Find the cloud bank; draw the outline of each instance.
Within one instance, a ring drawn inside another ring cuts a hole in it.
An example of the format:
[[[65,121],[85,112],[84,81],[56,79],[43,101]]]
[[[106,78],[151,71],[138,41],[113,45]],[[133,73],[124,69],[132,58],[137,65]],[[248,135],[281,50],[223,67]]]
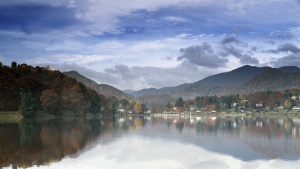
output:
[[[76,70],[80,73],[101,83],[106,83],[122,89],[138,89],[150,87],[162,87],[179,85],[183,83],[194,82],[212,74],[228,71],[246,64],[261,66],[285,66],[292,65],[299,66],[299,45],[300,27],[299,23],[300,13],[299,1],[291,0],[284,1],[278,0],[251,1],[229,0],[134,0],[130,1],[114,0],[105,1],[63,0],[44,1],[40,0],[9,0],[0,2],[0,60],[8,66],[13,61],[35,65],[47,63],[62,70]]]
[[[191,46],[187,48],[184,48],[180,49],[181,55],[176,59],[181,60],[185,60],[189,61],[189,62],[197,65],[200,66],[211,68],[225,67],[225,66],[228,61],[226,58],[222,58],[214,54],[214,52],[212,46],[208,43],[204,43],[201,45]]]

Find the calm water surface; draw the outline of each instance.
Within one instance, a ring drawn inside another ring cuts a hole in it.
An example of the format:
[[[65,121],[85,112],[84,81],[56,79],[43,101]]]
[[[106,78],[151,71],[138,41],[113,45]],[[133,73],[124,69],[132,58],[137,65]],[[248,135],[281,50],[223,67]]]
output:
[[[72,168],[131,169],[152,169],[167,168],[176,169],[219,168],[223,169],[256,168],[266,169],[287,168],[300,168],[300,119],[283,117],[265,118],[258,117],[254,118],[234,118],[198,117],[122,117],[124,118],[104,119],[61,118],[46,120],[24,120],[20,122],[10,122],[0,123],[0,168]]]

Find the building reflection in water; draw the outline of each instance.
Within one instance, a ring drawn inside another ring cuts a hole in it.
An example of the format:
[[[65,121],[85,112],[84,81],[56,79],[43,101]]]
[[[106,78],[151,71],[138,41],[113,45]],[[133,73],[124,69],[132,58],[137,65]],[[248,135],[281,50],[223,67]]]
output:
[[[270,118],[254,117],[250,118],[242,117],[229,117],[225,118],[213,117],[198,117],[194,116],[172,117],[135,117],[131,117],[110,118],[106,119],[62,118],[46,120],[23,120],[17,123],[13,122],[0,123],[0,167],[25,168],[33,166],[37,166],[50,165],[59,161],[66,157],[76,157],[100,144],[106,145],[112,143],[125,136],[131,135],[135,135],[147,138],[155,138],[163,140],[173,140],[195,145],[209,150],[234,156],[241,159],[250,160],[258,158],[264,158],[269,159],[300,157],[300,119],[284,117]],[[249,150],[261,155],[259,157],[247,155]],[[246,152],[238,152],[237,146],[241,146],[240,149]]]

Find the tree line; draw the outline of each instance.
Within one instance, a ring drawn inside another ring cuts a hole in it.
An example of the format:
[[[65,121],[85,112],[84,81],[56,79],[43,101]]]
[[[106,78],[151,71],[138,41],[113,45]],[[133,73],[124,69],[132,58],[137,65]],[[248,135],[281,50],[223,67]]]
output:
[[[209,112],[214,110],[219,112],[224,111],[224,112],[230,109],[234,109],[234,111],[245,110],[257,110],[261,111],[265,110],[270,111],[278,111],[278,108],[281,107],[289,111],[295,106],[300,105],[300,98],[299,100],[300,93],[300,89],[290,89],[292,90],[276,91],[272,91],[268,90],[264,92],[257,92],[249,94],[236,94],[220,96],[215,95],[213,96],[198,96],[193,99],[185,99],[185,100],[181,97],[177,98],[176,101],[170,103],[169,101],[165,106],[157,105],[151,105],[152,112],[157,112],[170,111],[174,110],[175,106],[177,110],[184,111],[190,111],[190,107],[195,107],[198,109],[205,109]],[[292,96],[296,96],[296,99],[292,99]],[[257,106],[261,104],[263,106]]]
[[[12,62],[10,66],[3,65],[0,61],[0,111],[20,111],[24,117],[34,117],[38,111],[43,111],[43,112],[55,115],[63,115],[67,113],[70,113],[74,115],[82,115],[87,113],[98,114],[96,113],[112,114],[116,112],[119,101],[116,97],[105,98],[105,96],[88,87],[72,78],[65,75],[59,71],[55,70],[51,70],[48,66],[42,67],[37,66],[35,67],[25,64],[17,64],[16,62]]]

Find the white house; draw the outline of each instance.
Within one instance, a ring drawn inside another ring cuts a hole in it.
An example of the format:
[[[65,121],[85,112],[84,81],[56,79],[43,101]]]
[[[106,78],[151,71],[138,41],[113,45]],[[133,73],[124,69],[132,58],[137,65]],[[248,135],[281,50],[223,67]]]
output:
[[[190,111],[196,111],[197,109],[197,107],[195,106],[191,106],[190,109]]]
[[[116,111],[119,113],[126,113],[126,110],[124,109],[120,108]]]
[[[285,109],[284,108],[282,105],[278,107],[277,106],[278,111]]]
[[[263,104],[261,103],[256,103],[256,107],[263,107]]]
[[[300,107],[295,106],[295,107],[292,108],[292,110],[298,110],[299,112],[300,108]]]
[[[299,97],[295,96],[290,97],[294,100],[295,100]]]

